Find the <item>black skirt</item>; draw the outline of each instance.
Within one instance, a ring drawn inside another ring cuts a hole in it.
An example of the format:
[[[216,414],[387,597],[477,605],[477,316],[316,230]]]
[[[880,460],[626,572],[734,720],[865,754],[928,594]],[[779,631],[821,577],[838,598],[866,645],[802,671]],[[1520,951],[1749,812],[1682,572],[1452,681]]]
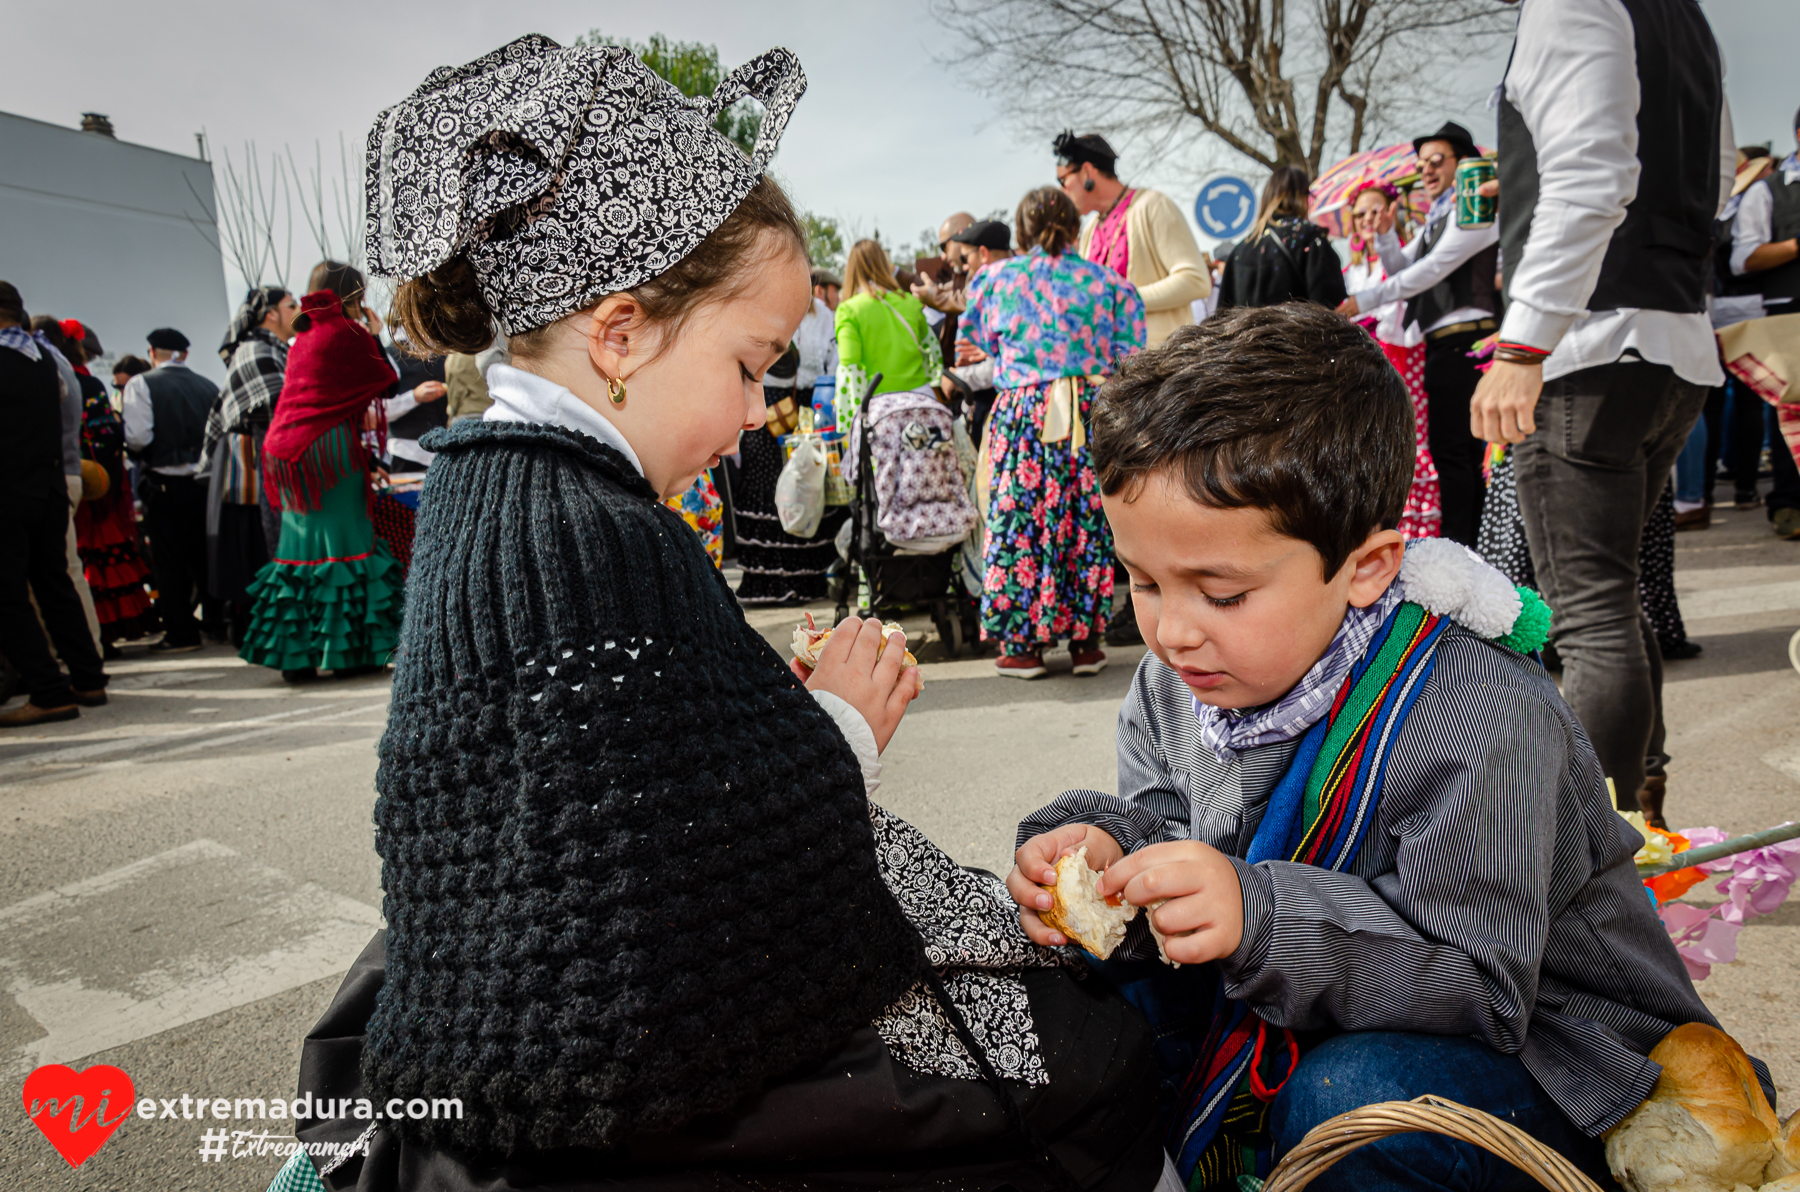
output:
[[[637,1138],[621,1150],[522,1150],[503,1158],[465,1156],[404,1141],[376,1121],[366,1157],[352,1157],[322,1178],[331,1192],[599,1192],[603,1189],[930,1189],[960,1192],[1059,1192],[1069,1186],[1032,1156],[985,1082],[919,1074],[893,1060],[872,1026],[855,1031],[833,1056],[791,1073],[737,1113],[696,1120],[676,1134]],[[1162,1175],[1163,1161],[1150,1033],[1141,1016],[1103,982],[1055,968],[1021,971],[1050,1081],[1036,1086],[1008,1083],[1025,1119],[1078,1186],[1098,1192],[1150,1192]],[[355,963],[332,1003],[303,1044],[299,1089],[315,1099],[364,1096],[360,1069],[364,1032],[384,977],[384,933],[378,933]],[[371,1130],[370,1120],[303,1120],[296,1134],[305,1143],[349,1144]]]
[[[827,570],[837,558],[835,535],[848,513],[843,507],[827,507],[818,531],[811,538],[799,538],[784,531],[775,509],[775,488],[785,461],[779,442],[765,427],[743,433],[740,439],[741,466],[733,493],[737,559],[744,575],[736,592],[740,603],[750,605],[796,604],[823,599],[827,594]],[[800,391],[802,401],[809,400],[810,389]]]

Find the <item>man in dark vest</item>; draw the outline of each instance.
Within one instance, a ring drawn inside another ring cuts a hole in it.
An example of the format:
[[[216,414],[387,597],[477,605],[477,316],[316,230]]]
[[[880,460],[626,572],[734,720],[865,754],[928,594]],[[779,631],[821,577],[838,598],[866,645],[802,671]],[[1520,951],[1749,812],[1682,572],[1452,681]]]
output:
[[[1800,153],[1791,154],[1743,192],[1733,224],[1729,262],[1732,283],[1761,295],[1766,315],[1781,315],[1800,311],[1800,194]],[[1774,483],[1767,502],[1768,514],[1778,536],[1789,539],[1800,538],[1800,476],[1777,428],[1775,408],[1759,402],[1761,418],[1757,440],[1768,439]],[[1800,113],[1796,113],[1796,139],[1800,141]]]
[[[1735,157],[1717,47],[1696,0],[1524,0],[1499,112],[1499,191],[1507,306],[1494,365],[1477,390],[1472,412],[1473,433],[1490,441],[1519,443],[1516,467],[1525,532],[1543,595],[1554,614],[1553,639],[1564,665],[1563,694],[1589,734],[1621,807],[1661,821],[1663,742],[1660,651],[1637,594],[1641,533],[1706,397],[1724,379],[1706,309],[1713,225],[1733,185]]]
[[[1351,318],[1403,298],[1407,301],[1406,322],[1423,330],[1426,344],[1425,385],[1429,412],[1428,443],[1440,477],[1443,536],[1472,547],[1477,539],[1484,488],[1481,466],[1485,443],[1466,434],[1467,411],[1480,374],[1469,349],[1497,328],[1496,282],[1499,228],[1463,229],[1455,221],[1455,176],[1459,160],[1480,155],[1469,131],[1450,121],[1435,132],[1413,139],[1422,187],[1431,204],[1422,234],[1403,247],[1391,225],[1377,233],[1376,246],[1388,278],[1346,299],[1338,309]]]
[[[0,435],[0,492],[5,498],[5,516],[0,518],[0,651],[19,673],[30,698],[22,706],[0,715],[0,727],[24,726],[77,718],[81,707],[106,704],[104,667],[66,564],[66,537],[71,514],[64,474],[62,420],[63,382],[50,348],[27,331],[28,316],[17,288],[0,280],[0,409],[5,413],[6,433]],[[50,641],[69,669],[67,677],[51,652]]]
[[[207,483],[198,475],[208,413],[218,394],[215,386],[186,367],[189,340],[178,330],[162,327],[146,337],[152,370],[132,378],[122,394],[127,452],[144,468],[138,491],[146,506],[145,527],[150,540],[157,612],[166,632],[163,639],[149,648],[154,653],[188,652],[201,648],[201,628],[192,611],[207,590],[206,513]]]

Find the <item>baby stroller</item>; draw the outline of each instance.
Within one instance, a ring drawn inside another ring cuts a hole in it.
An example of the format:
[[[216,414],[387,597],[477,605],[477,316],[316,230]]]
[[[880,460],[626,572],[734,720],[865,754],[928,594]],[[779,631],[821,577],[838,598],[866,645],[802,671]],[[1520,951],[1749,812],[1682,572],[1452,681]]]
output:
[[[953,658],[979,639],[979,598],[966,591],[957,568],[958,546],[968,530],[941,544],[929,539],[917,550],[894,544],[882,530],[881,487],[892,489],[892,470],[901,467],[896,459],[876,459],[879,452],[905,451],[918,454],[953,450],[940,422],[947,424],[949,412],[938,406],[936,419],[922,402],[909,406],[905,394],[881,395],[894,399],[878,412],[874,393],[883,376],[877,372],[867,385],[854,428],[854,460],[845,452],[852,492],[847,565],[839,570],[831,585],[838,621],[847,615],[853,599],[858,605],[858,616],[867,617],[905,605],[928,605],[937,633]],[[888,420],[904,417],[909,409],[915,414],[902,428]],[[878,465],[888,482],[878,485]]]

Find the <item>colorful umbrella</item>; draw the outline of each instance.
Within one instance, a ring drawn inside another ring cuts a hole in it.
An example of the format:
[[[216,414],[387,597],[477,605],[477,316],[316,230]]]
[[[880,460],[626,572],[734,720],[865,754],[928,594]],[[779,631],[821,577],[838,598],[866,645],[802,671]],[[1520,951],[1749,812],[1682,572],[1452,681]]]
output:
[[[1418,183],[1416,155],[1409,141],[1355,154],[1325,170],[1311,188],[1311,220],[1326,228],[1333,238],[1347,238],[1353,231],[1350,218],[1352,195],[1366,183],[1386,184],[1400,188],[1402,201],[1412,223],[1422,222],[1429,205]],[[1484,154],[1491,155],[1492,149],[1478,146]]]

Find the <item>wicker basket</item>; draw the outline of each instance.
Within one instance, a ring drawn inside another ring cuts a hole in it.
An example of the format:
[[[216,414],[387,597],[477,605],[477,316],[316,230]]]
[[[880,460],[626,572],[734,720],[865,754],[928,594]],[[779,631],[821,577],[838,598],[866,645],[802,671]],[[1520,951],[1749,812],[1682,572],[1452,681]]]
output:
[[[1553,1192],[1601,1192],[1598,1186],[1569,1161],[1514,1126],[1483,1112],[1428,1094],[1409,1102],[1393,1101],[1365,1106],[1319,1124],[1278,1164],[1264,1185],[1263,1192],[1297,1192],[1351,1151],[1367,1143],[1398,1133],[1421,1131],[1440,1133],[1477,1146],[1513,1164]]]

